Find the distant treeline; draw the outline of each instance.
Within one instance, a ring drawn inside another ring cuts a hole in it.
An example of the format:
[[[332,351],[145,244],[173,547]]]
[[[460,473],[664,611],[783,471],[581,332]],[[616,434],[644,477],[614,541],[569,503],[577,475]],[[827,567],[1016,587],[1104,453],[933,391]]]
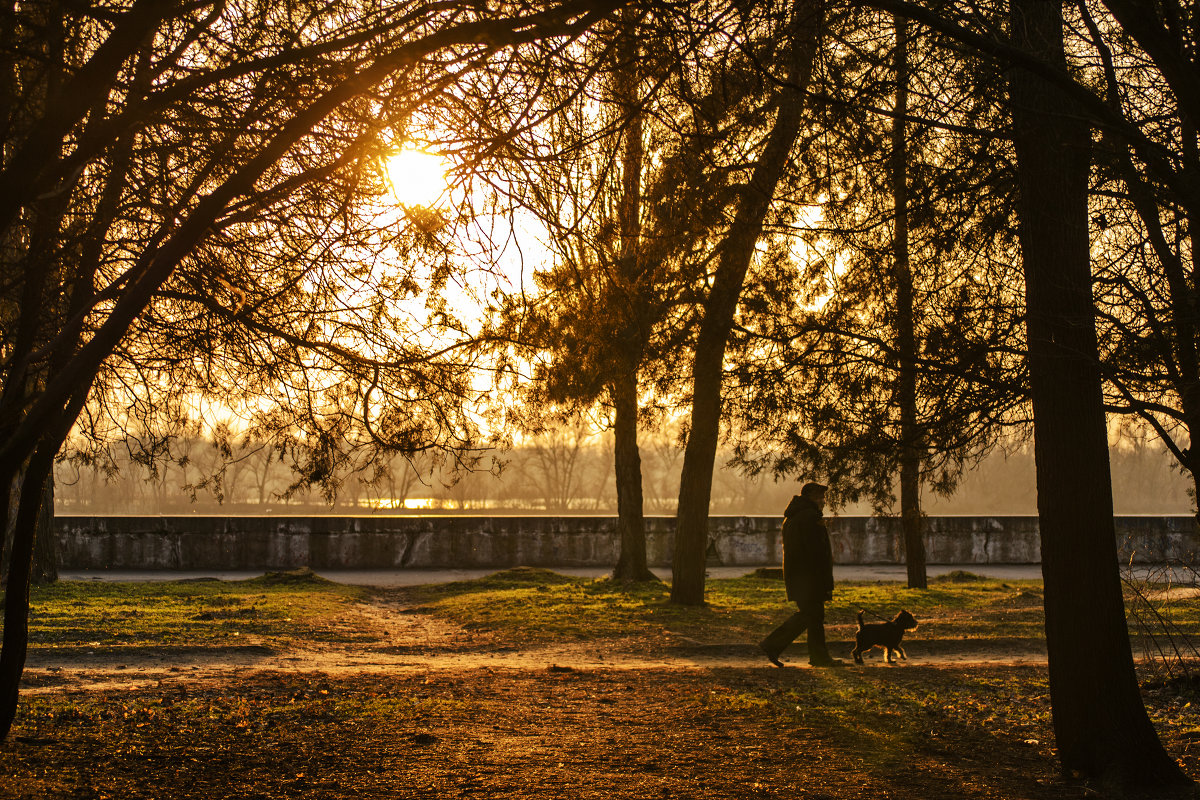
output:
[[[114,473],[63,463],[56,468],[56,511],[71,514],[230,514],[492,512],[551,514],[613,514],[616,510],[611,437],[580,429],[563,429],[528,441],[481,463],[495,466],[453,475],[450,471],[424,460],[397,458],[384,468],[346,478],[331,505],[315,490],[287,491],[296,479],[292,470],[266,448],[247,445],[227,463],[210,440],[185,440],[173,461],[156,463],[152,469],[127,457]],[[929,515],[960,514],[1030,515],[1037,512],[1032,448],[1024,447],[1008,454],[994,453],[966,475],[953,497],[926,496],[924,506]],[[1192,514],[1187,480],[1175,469],[1173,460],[1154,444],[1123,442],[1111,449],[1115,509],[1118,514]],[[714,471],[713,514],[770,515],[780,513],[798,485],[791,481],[776,482],[768,476],[752,479],[721,465]],[[647,515],[675,513],[682,451],[675,436],[646,436],[642,456]],[[844,514],[872,514],[869,504],[855,504],[837,511]]]

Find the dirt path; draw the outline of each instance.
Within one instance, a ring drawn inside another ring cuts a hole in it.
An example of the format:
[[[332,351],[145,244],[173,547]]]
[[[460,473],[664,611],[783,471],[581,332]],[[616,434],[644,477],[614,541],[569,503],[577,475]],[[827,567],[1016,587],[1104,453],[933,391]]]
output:
[[[522,646],[497,644],[485,634],[474,633],[448,621],[386,600],[358,605],[355,627],[368,633],[368,643],[331,644],[317,643],[280,650],[250,640],[232,646],[196,648],[162,647],[43,647],[31,649],[26,664],[24,690],[33,694],[68,689],[107,690],[184,682],[215,682],[248,672],[319,673],[334,675],[383,673],[394,674],[481,670],[611,669],[626,670],[692,669],[770,667],[752,642],[703,642],[668,631],[652,647],[588,642]],[[985,641],[924,639],[918,634],[905,640],[909,658],[888,668],[877,649],[869,654],[864,667],[853,666],[848,655],[853,643],[831,639],[831,649],[853,669],[902,668],[906,666],[1022,665],[1046,663],[1043,644],[1027,640]],[[789,667],[808,669],[803,644],[783,656]]]

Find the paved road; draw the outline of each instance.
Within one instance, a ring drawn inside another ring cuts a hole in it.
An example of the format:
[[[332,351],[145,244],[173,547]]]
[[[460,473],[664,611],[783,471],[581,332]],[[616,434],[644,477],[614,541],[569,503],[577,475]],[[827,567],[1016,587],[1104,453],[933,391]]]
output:
[[[388,587],[430,584],[474,579],[491,574],[497,570],[399,569],[395,570],[320,570],[319,575],[339,583]],[[65,580],[128,581],[164,581],[209,578],[225,580],[240,580],[256,577],[264,573],[260,570],[236,571],[215,570],[201,571],[138,571],[124,570],[102,571],[62,570],[59,577]],[[955,570],[963,570],[990,577],[1006,579],[1041,578],[1040,565],[973,565],[933,565],[928,568],[929,576],[936,576]],[[904,565],[835,565],[835,581],[854,580],[905,581]],[[591,567],[558,567],[551,570],[563,574],[584,577],[600,577],[611,573],[611,568]],[[754,566],[710,567],[706,574],[712,578],[740,577],[755,570]],[[654,572],[662,579],[670,580],[670,568],[655,568]]]

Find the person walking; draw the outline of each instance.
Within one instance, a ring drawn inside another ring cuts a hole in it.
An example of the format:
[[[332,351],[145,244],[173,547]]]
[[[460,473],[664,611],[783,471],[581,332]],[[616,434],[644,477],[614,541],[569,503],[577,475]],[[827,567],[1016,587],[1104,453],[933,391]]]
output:
[[[783,526],[783,571],[788,600],[796,603],[798,610],[758,644],[773,665],[784,667],[779,655],[802,633],[806,631],[810,665],[821,667],[841,666],[842,662],[831,657],[826,646],[824,623],[824,603],[832,598],[833,587],[832,552],[827,530],[822,520],[827,486],[810,481],[802,487],[800,495],[793,497],[786,510]]]

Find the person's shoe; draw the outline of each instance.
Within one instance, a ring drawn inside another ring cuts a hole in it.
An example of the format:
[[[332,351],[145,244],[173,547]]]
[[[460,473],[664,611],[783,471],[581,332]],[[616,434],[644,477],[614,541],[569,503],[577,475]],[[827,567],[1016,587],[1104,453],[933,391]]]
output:
[[[761,651],[765,654],[770,662],[777,667],[781,668],[785,666],[783,662],[778,658],[780,654],[772,651],[764,644],[760,643],[758,646]]]

